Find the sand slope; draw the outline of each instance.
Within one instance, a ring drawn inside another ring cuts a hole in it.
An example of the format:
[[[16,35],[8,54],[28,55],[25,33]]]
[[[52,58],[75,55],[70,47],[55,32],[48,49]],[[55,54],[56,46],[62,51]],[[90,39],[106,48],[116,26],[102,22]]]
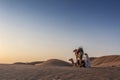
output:
[[[83,68],[67,67],[59,67],[51,66],[47,67],[41,66],[25,65],[0,65],[0,80],[120,80],[120,75],[119,77],[120,71],[120,67],[116,67],[100,68]]]
[[[120,64],[120,56],[116,55],[111,55],[113,56],[106,56],[95,58],[92,59],[91,62],[93,66],[97,66],[96,67],[88,68],[83,68],[75,67],[71,66],[71,64],[67,62],[61,60],[55,59],[51,59],[44,62],[39,65],[27,65],[21,64],[23,65],[15,64],[0,64],[0,80],[120,80],[120,67],[117,65]]]
[[[110,55],[108,56],[104,56],[96,58],[95,59],[91,61],[92,66],[101,67],[113,67],[117,66],[115,67],[120,66],[120,55]]]
[[[62,66],[60,67],[65,66],[71,66],[73,65],[69,63],[61,60],[55,59],[50,59],[46,61],[41,64],[41,66]]]

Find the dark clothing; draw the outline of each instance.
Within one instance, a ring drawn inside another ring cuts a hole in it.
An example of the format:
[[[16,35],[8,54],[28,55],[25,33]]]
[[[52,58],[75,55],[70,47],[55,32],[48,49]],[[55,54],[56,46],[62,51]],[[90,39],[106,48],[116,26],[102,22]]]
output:
[[[80,63],[80,60],[77,60],[77,64],[79,67]]]

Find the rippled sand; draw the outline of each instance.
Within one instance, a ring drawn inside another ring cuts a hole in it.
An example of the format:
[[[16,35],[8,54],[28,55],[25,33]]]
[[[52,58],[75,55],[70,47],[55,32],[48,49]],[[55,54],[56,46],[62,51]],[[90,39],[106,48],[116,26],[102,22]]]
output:
[[[120,80],[120,67],[104,67],[84,68],[68,67],[48,66],[42,66],[36,65],[38,66],[28,65],[10,65],[6,64],[6,65],[1,64],[0,67],[0,80]]]

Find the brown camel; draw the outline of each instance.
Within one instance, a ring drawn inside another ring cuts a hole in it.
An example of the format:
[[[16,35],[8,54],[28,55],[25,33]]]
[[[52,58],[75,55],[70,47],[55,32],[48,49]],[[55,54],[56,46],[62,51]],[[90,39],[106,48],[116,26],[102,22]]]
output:
[[[73,58],[70,58],[69,61],[71,61],[73,66],[77,66],[78,65],[74,62]]]

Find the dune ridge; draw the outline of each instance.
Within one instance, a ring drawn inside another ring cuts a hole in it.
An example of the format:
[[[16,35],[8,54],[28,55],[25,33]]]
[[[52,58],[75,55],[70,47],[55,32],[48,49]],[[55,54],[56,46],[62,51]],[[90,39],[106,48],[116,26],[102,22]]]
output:
[[[39,65],[44,66],[72,66],[72,64],[68,63],[68,62],[57,59],[50,59],[46,61]]]
[[[120,55],[106,55],[108,56],[104,56],[96,58],[95,59],[91,61],[92,66],[99,67],[116,67],[114,66],[119,67],[120,65]]]
[[[91,60],[92,66],[96,65],[95,66],[97,67],[85,68],[74,67],[70,66],[73,64],[68,63],[68,62],[56,59],[50,59],[46,61],[45,61],[39,65],[31,65],[21,64],[23,65],[15,64],[0,64],[0,80],[120,80],[120,75],[119,77],[120,72],[120,68],[119,66],[109,67],[114,64],[115,65],[120,63],[120,56],[118,55],[109,55],[111,56],[107,56],[97,57],[96,59],[96,57]],[[103,67],[106,66],[108,67]]]

